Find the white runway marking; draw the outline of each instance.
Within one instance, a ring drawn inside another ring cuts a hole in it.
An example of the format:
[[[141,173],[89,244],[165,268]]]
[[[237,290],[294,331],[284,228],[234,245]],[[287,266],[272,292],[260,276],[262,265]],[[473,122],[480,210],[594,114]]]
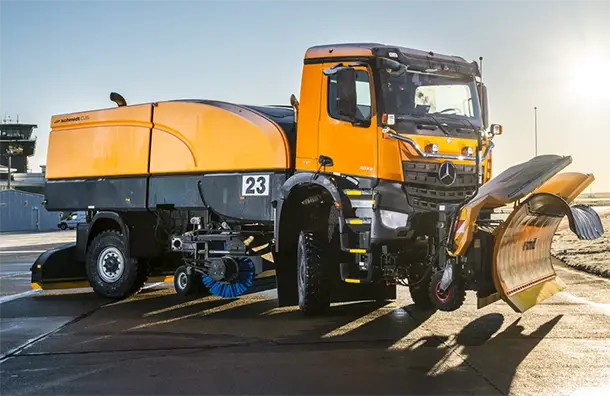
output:
[[[165,283],[163,282],[157,282],[147,285],[143,286],[142,289],[148,289],[159,285],[163,285]]]
[[[559,293],[557,293],[573,301],[583,303],[591,306],[596,308],[601,311],[607,315],[610,315],[610,304],[606,304],[598,303],[587,300],[587,299],[576,296],[568,292],[563,291]]]
[[[0,254],[38,254],[43,253],[47,250],[21,250],[17,251],[0,251]]]
[[[26,275],[30,276],[30,272],[13,272],[11,273],[7,273],[0,276],[0,279],[11,278],[22,277]]]
[[[0,304],[15,300],[21,298],[29,296],[35,294],[39,293],[43,290],[31,290],[26,292],[18,293],[13,295],[1,297],[0,300]]]

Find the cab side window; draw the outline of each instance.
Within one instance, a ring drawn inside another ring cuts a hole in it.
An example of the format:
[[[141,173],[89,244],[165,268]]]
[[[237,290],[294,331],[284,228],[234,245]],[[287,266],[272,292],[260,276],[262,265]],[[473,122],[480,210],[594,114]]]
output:
[[[362,70],[357,70],[356,75],[357,114],[357,118],[361,120],[371,120],[371,90],[369,76],[369,72]],[[337,105],[337,83],[336,76],[329,76],[328,95],[328,112],[331,117],[340,120],[341,118],[338,112]]]

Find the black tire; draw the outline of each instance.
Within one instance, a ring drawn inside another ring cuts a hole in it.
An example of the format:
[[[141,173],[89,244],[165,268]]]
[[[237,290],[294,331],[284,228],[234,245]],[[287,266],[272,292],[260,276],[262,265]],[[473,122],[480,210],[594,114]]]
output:
[[[61,223],[60,225],[60,229],[62,230],[66,230],[68,228],[66,223]]]
[[[123,298],[138,292],[142,287],[146,280],[146,265],[140,264],[137,260],[126,256],[126,248],[122,236],[118,231],[112,230],[108,230],[100,233],[92,240],[87,250],[86,263],[86,270],[89,281],[94,291],[100,295],[109,298]]]
[[[415,306],[421,309],[426,309],[426,310],[435,308],[435,305],[431,299],[429,294],[430,278],[429,278],[414,286],[410,286],[409,289],[410,295],[413,301]]]
[[[325,239],[318,236],[312,232],[306,231],[302,231],[299,236],[297,251],[297,273],[298,295],[298,302],[300,310],[306,315],[317,315],[325,313],[330,306],[330,281],[328,271],[328,263]]]
[[[409,283],[413,283],[413,286],[409,286],[409,292],[415,306],[421,309],[426,309],[426,310],[435,308],[435,305],[430,298],[429,290],[431,279],[431,270],[426,271],[426,267],[422,265],[409,267]]]
[[[443,271],[437,271],[432,275],[429,287],[429,297],[438,310],[447,312],[454,311],[461,307],[465,300],[465,289],[463,279],[458,275],[446,291],[447,292],[442,293],[439,288],[443,273]]]
[[[410,295],[413,301],[415,306],[421,309],[426,309],[426,310],[435,308],[435,304],[431,301],[429,293],[429,283],[421,282],[423,283],[418,285],[409,287]]]
[[[180,265],[176,270],[174,276],[174,287],[177,294],[181,296],[202,295],[206,295],[210,294],[208,290],[203,283],[200,275],[194,272],[190,276],[187,272],[186,265]]]

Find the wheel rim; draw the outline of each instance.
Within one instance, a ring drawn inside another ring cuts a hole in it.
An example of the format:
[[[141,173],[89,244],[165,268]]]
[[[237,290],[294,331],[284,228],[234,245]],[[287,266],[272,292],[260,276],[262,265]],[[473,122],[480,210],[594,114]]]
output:
[[[186,273],[182,272],[179,275],[177,280],[180,290],[182,290],[186,289],[188,281],[188,278]]]
[[[302,246],[299,246],[299,252],[297,266],[297,279],[298,293],[299,301],[302,302],[304,295],[305,284],[306,274],[306,266],[303,262],[304,258],[304,254]]]
[[[103,250],[99,256],[97,266],[99,275],[105,282],[112,283],[118,280],[122,276],[125,267],[123,255],[117,247],[108,247]]]
[[[440,280],[436,283],[435,288],[435,295],[436,297],[439,301],[444,303],[449,301],[450,300],[452,296],[451,287],[445,291],[443,292],[440,288],[441,283]]]

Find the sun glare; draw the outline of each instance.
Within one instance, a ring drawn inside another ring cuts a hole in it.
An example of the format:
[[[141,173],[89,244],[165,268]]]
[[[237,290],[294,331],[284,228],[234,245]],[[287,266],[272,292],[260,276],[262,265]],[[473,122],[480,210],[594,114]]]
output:
[[[602,104],[597,102],[610,100],[610,56],[602,53],[596,53],[583,56],[576,56],[571,59],[570,76],[570,88],[571,94],[576,95],[581,99],[587,101],[593,105],[597,105]]]

